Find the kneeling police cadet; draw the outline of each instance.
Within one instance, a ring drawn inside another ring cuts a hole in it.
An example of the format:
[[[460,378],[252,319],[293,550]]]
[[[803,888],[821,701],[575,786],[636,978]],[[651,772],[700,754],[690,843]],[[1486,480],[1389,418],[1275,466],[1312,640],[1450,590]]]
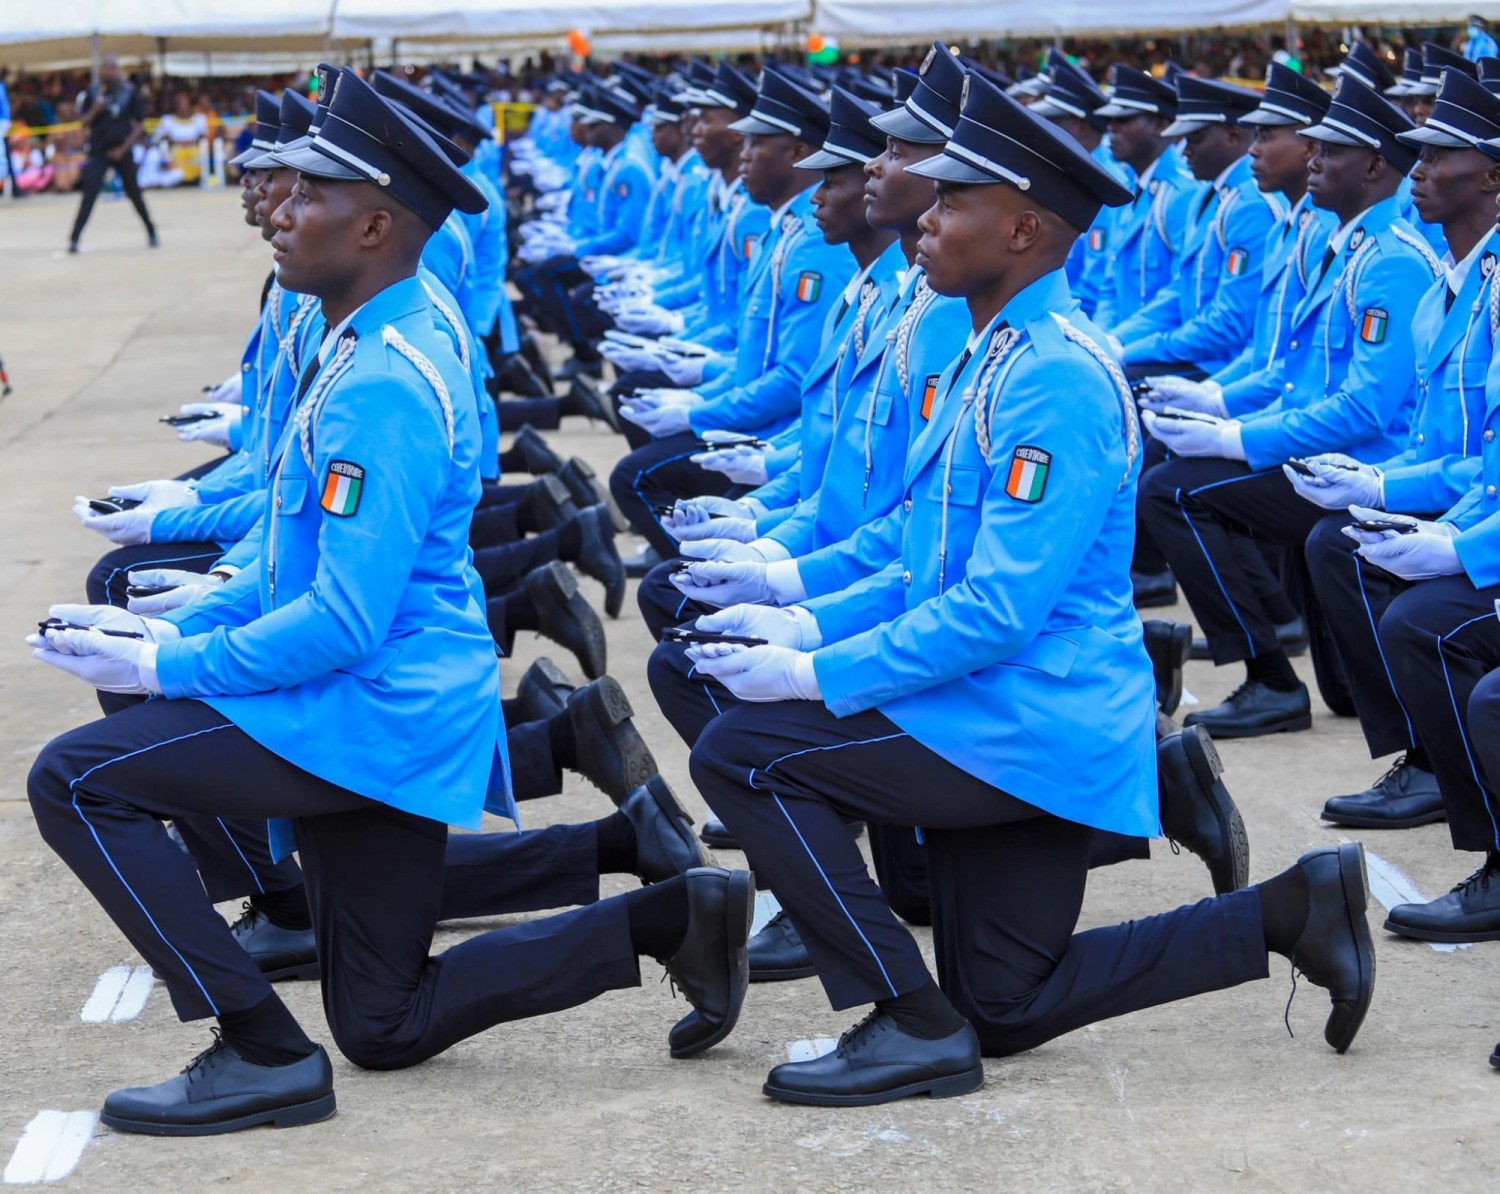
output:
[[[190,862],[162,828],[166,817],[272,817],[277,847],[299,849],[323,975],[324,1010],[339,1049],[362,1068],[403,1069],[500,1022],[561,1009],[640,981],[638,955],[659,956],[694,1008],[668,1034],[672,1055],[686,1058],[715,1044],[732,1030],[743,998],[753,882],[748,873],[698,868],[589,908],[475,937],[434,958],[428,952],[440,908],[447,825],[478,827],[484,805],[515,814],[501,736],[498,667],[469,560],[467,532],[481,482],[473,383],[436,321],[417,272],[423,246],[454,209],[475,210],[483,201],[443,147],[351,73],[343,73],[320,132],[285,163],[300,172],[295,190],[276,214],[281,285],[318,298],[331,331],[308,368],[309,387],[266,499],[261,557],[202,601],[151,619],[104,607],[76,607],[29,640],[38,659],[112,692],[163,695],[61,736],[42,750],[27,785],[38,828],[165,984],[181,1019],[218,1018],[216,1041],[180,1074],[154,1086],[115,1091],[105,1102],[101,1121],[121,1130],[167,1135],[205,1135],[266,1123],[287,1126],[324,1119],[335,1111],[331,1061],[305,1034],[206,897]]]
[[[830,1055],[775,1067],[763,1089],[775,1099],[821,1105],[866,1105],[915,1094],[960,1095],[983,1083],[981,1055],[1009,1055],[1104,1018],[1267,976],[1268,951],[1287,956],[1334,1000],[1324,1036],[1340,1052],[1352,1044],[1373,994],[1374,971],[1360,846],[1317,850],[1266,883],[1148,919],[1074,936],[1094,833],[1156,834],[1152,677],[1128,580],[1140,438],[1128,382],[1069,294],[1063,267],[1072,244],[1105,205],[1122,206],[1131,196],[1078,145],[980,78],[969,79],[961,118],[942,155],[907,168],[938,182],[917,254],[934,291],[967,299],[975,334],[938,383],[939,402],[908,456],[900,561],[854,590],[781,610],[745,606],[720,629],[767,639],[765,646],[705,643],[692,648],[699,674],[716,679],[742,701],[709,724],[691,752],[692,777],[782,901],[835,1008],[875,1005]],[[927,848],[939,986],[869,875],[843,817],[922,827]]]

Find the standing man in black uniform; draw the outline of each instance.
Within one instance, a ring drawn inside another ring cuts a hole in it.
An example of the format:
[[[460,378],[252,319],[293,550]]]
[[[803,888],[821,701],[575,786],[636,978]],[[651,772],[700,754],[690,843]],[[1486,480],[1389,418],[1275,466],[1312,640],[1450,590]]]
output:
[[[69,239],[69,253],[77,253],[80,238],[108,172],[114,170],[147,230],[149,247],[158,247],[157,233],[141,194],[132,148],[144,132],[144,101],[138,89],[123,77],[117,58],[107,54],[101,63],[99,84],[86,92],[79,103],[83,124],[89,131],[88,154],[82,174],[82,199]]]

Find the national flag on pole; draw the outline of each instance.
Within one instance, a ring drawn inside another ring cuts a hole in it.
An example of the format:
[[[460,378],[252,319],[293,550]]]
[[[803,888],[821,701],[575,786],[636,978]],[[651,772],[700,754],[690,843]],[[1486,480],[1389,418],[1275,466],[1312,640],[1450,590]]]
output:
[[[799,276],[796,287],[796,297],[801,301],[808,303],[816,302],[821,291],[821,274],[809,271],[803,271]]]
[[[320,499],[320,506],[330,514],[342,517],[352,516],[357,510],[360,499],[365,471],[362,467],[347,461],[335,460],[330,463]]]
[[[1033,503],[1040,501],[1044,493],[1050,468],[1051,454],[1041,449],[1023,445],[1015,449],[1005,487],[1008,495],[1022,502]]]
[[[1364,311],[1361,323],[1360,336],[1363,341],[1374,344],[1382,343],[1385,339],[1388,320],[1388,313],[1385,309],[1375,308],[1368,308]]]

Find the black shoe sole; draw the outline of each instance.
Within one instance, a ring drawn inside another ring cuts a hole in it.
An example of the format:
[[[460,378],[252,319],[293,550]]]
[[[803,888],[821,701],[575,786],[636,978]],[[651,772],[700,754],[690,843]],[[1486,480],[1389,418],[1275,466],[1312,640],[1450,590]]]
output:
[[[1500,929],[1478,932],[1448,932],[1401,925],[1387,917],[1382,926],[1386,931],[1408,939],[1448,944],[1464,944],[1500,940]]]
[[[316,980],[320,978],[321,970],[319,961],[315,961],[308,963],[301,963],[288,966],[283,966],[268,970],[262,969],[263,976],[267,981],[274,982],[286,980]]]
[[[710,831],[707,824],[699,834],[699,839],[705,844],[715,849],[738,850],[740,849],[736,840],[731,834],[726,833],[722,834]]]
[[[118,1131],[157,1136],[203,1136],[229,1133],[265,1124],[280,1128],[303,1126],[331,1118],[336,1112],[335,1092],[331,1092],[309,1102],[268,1109],[232,1119],[207,1123],[177,1123],[131,1120],[101,1111],[100,1122]]]
[[[759,970],[752,968],[749,974],[749,982],[754,983],[790,981],[817,976],[816,966],[808,966],[786,969],[765,969]]]
[[[1384,829],[1397,830],[1446,821],[1447,817],[1445,809],[1416,817],[1400,818],[1383,818],[1340,815],[1330,815],[1326,809],[1320,815],[1322,820],[1331,825],[1342,827],[1380,830]]]
[[[1497,1045],[1489,1057],[1489,1063],[1493,1068],[1500,1069],[1500,1045]]]
[[[984,1068],[980,1065],[973,1069],[954,1075],[911,1083],[885,1091],[859,1095],[823,1095],[774,1087],[768,1082],[762,1088],[764,1094],[780,1101],[805,1105],[839,1107],[872,1106],[924,1094],[934,1098],[945,1098],[971,1093],[981,1088],[984,1082]]]
[[[1177,604],[1178,595],[1175,589],[1168,593],[1153,593],[1134,598],[1133,603],[1135,608],[1139,609],[1160,608]]]
[[[1241,813],[1219,778],[1223,770],[1222,764],[1206,726],[1193,726],[1184,730],[1180,739],[1187,759],[1200,785],[1212,795],[1212,805],[1221,830],[1229,838],[1231,853],[1230,874],[1224,875],[1221,868],[1209,868],[1216,894],[1222,895],[1247,887],[1249,880],[1250,850],[1247,831]]]
[[[1312,716],[1308,713],[1285,718],[1279,721],[1252,727],[1218,724],[1191,714],[1184,720],[1184,726],[1201,726],[1217,739],[1235,739],[1267,736],[1278,733],[1308,730],[1312,727]]]
[[[1372,1000],[1375,982],[1376,960],[1366,912],[1369,888],[1363,847],[1358,843],[1347,843],[1339,847],[1340,876],[1350,928],[1354,937],[1362,979],[1362,998],[1355,1006],[1351,1017],[1339,1035],[1333,1036],[1325,1027],[1325,1039],[1340,1055],[1346,1052],[1358,1033]]]
[[[1166,662],[1171,681],[1170,688],[1164,693],[1158,684],[1157,695],[1157,705],[1159,710],[1169,717],[1174,714],[1180,705],[1183,687],[1183,669],[1190,656],[1192,644],[1191,629],[1187,624],[1173,624],[1173,631],[1167,645],[1168,655]],[[1153,673],[1157,661],[1153,658]]]
[[[612,735],[632,720],[633,710],[623,689],[614,678],[606,675],[591,684],[585,698],[594,708],[595,716],[606,725]],[[632,724],[629,730],[634,739],[621,752],[624,765],[625,790],[617,795],[602,788],[617,806],[633,791],[658,775],[659,769],[649,749]],[[663,803],[657,795],[658,804]]]
[[[544,656],[537,659],[523,676],[523,682],[518,688],[517,697],[529,720],[544,720],[561,712],[566,708],[566,695],[557,696],[559,689],[571,694],[578,686],[549,658]],[[538,678],[528,680],[527,676],[533,671]]]
[[[670,789],[660,775],[653,775],[642,785],[647,788],[658,807],[666,816],[680,819],[690,825],[695,824],[694,820],[679,803]],[[704,866],[712,865],[705,861]]]
[[[689,1046],[669,1050],[672,1059],[686,1059],[703,1053],[727,1038],[737,1024],[748,987],[748,971],[742,971],[738,963],[746,947],[754,914],[755,883],[753,875],[746,871],[730,872],[726,902],[726,967],[730,976],[728,1015],[714,1032]]]

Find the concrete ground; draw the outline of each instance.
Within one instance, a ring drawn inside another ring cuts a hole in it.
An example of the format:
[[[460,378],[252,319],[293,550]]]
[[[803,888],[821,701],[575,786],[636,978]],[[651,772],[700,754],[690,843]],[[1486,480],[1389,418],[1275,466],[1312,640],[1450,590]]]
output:
[[[986,1087],[970,1097],[849,1111],[798,1109],[767,1101],[758,1090],[767,1069],[810,1040],[837,1036],[856,1016],[830,1011],[815,981],[753,987],[737,1032],[714,1052],[687,1063],[668,1059],[664,1034],[685,1008],[648,964],[641,985],[555,1017],[499,1027],[408,1073],[364,1073],[335,1056],[340,1114],[321,1126],[177,1141],[114,1134],[88,1119],[111,1088],[161,1080],[208,1043],[205,1025],[179,1025],[159,984],[133,1019],[128,991],[112,1021],[85,1023],[81,1014],[105,971],[140,961],[34,831],[23,788],[28,767],[43,742],[98,713],[90,691],[33,661],[20,640],[53,600],[81,600],[83,574],[104,547],[68,511],[74,494],[101,495],[109,484],[178,474],[204,457],[155,421],[235,369],[269,256],[227,193],[152,194],[164,247],[150,253],[128,204],[102,202],[78,258],[62,253],[73,200],[57,196],[0,204],[0,350],[16,390],[0,404],[0,644],[0,1033],[0,1152],[9,1182],[51,1177],[76,1188],[462,1189],[503,1183],[511,1189],[670,1190],[761,1189],[1286,1190],[1493,1189],[1500,1154],[1492,1119],[1499,1077],[1485,1062],[1500,1030],[1500,950],[1491,945],[1444,951],[1387,936],[1372,906],[1380,975],[1374,1006],[1353,1051],[1339,1058],[1320,1039],[1327,999],[1304,982],[1289,1012],[1294,1040],[1281,1022],[1292,979],[1279,958],[1269,980],[1097,1025],[1018,1058],[988,1063]],[[1340,837],[1316,818],[1326,795],[1360,789],[1378,774],[1353,724],[1320,711],[1312,732],[1222,747],[1229,783],[1249,823],[1255,880]],[[1082,927],[1153,914],[1210,892],[1202,866],[1160,845],[1154,858],[1094,875]],[[1380,894],[1438,893],[1473,868],[1438,826],[1366,838]],[[649,640],[630,603],[609,631],[610,669],[628,689],[662,770],[696,815],[705,811],[687,778],[686,753],[656,710],[643,678]],[[528,824],[591,819],[610,811],[603,796],[573,777],[562,796],[527,806]],[[605,429],[571,422],[553,441],[607,474],[623,443]],[[291,983],[280,990],[315,1038],[330,1043],[315,986]],[[1193,663],[1187,684],[1204,701],[1222,697],[1237,677]],[[523,635],[508,681],[542,650],[578,672],[562,652]],[[440,931],[440,949],[485,925],[456,924]],[[86,1113],[64,1122],[41,1111]]]

